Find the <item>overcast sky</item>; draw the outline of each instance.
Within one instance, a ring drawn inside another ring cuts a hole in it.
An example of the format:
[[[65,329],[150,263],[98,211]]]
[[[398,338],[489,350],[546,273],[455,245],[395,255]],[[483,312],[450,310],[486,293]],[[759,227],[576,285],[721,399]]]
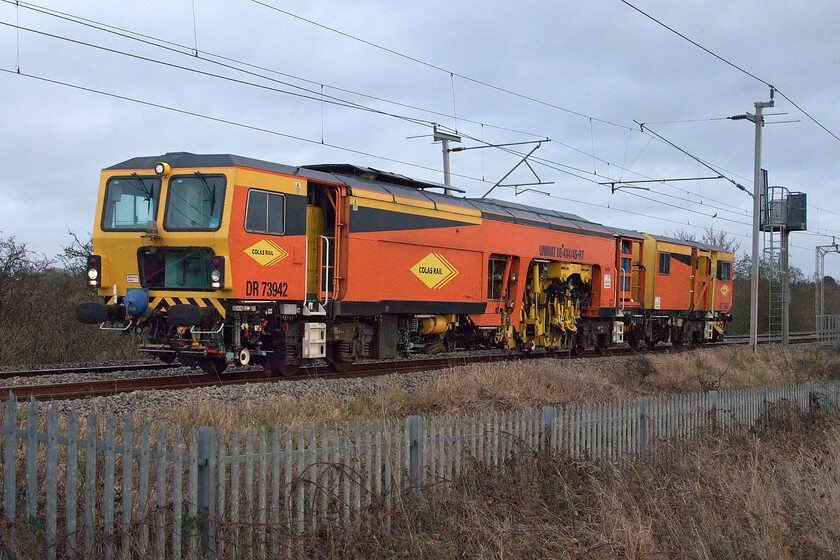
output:
[[[91,231],[100,169],[124,160],[173,151],[235,154],[287,164],[352,163],[442,183],[440,146],[431,143],[431,122],[463,134],[463,147],[550,139],[535,152],[531,166],[545,185],[529,187],[551,195],[499,187],[491,196],[571,212],[597,222],[659,234],[681,230],[701,236],[704,226],[727,231],[749,252],[752,199],[727,180],[696,180],[642,185],[651,190],[610,190],[605,181],[709,177],[715,172],[639,128],[635,120],[752,191],[755,128],[749,121],[724,120],[729,116],[754,111],[754,102],[769,100],[768,86],[675,35],[619,0],[564,1],[356,2],[178,0],[133,2],[41,1],[36,4],[3,0],[0,4],[0,231],[49,256],[69,243],[68,229],[85,236]],[[765,82],[771,83],[834,134],[840,136],[840,33],[840,4],[835,0],[796,2],[773,0],[632,0],[635,6]],[[840,163],[840,142],[778,94],[767,121],[800,121],[764,127],[763,162],[772,184],[808,193],[809,232],[792,234],[792,261],[808,275],[814,274],[814,247],[840,239],[840,199],[835,181]],[[521,156],[495,148],[452,153],[453,184],[479,197],[519,162]],[[524,165],[512,173],[504,183],[531,183],[537,180]],[[840,254],[826,259],[826,273],[840,278]],[[120,27],[119,35],[76,23],[82,17],[91,25]],[[510,147],[523,155],[533,144]],[[41,12],[63,11],[61,18]]]

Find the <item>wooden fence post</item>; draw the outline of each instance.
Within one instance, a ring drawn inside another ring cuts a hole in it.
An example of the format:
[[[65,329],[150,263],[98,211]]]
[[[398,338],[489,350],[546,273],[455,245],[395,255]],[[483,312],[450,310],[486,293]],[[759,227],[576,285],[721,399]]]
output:
[[[544,445],[543,450],[549,450],[554,448],[554,423],[556,415],[556,411],[554,407],[550,406],[544,406],[542,410],[542,426],[543,436],[542,441]]]
[[[38,487],[37,483],[38,457],[38,432],[37,428],[38,412],[39,405],[35,398],[31,396],[27,406],[26,419],[25,456],[24,455],[25,465],[25,513],[28,521],[35,521],[37,518],[37,495]]]
[[[213,529],[211,521],[213,510],[214,466],[215,468],[214,452],[215,434],[213,429],[208,427],[200,427],[198,434],[198,490],[197,497],[199,513],[198,527],[200,538],[200,545],[203,556],[211,559],[215,553],[215,541],[213,537]]]
[[[423,463],[423,449],[424,421],[422,417],[415,415],[408,417],[409,431],[409,479],[411,489],[417,489],[421,484],[421,479]]]
[[[818,394],[816,393],[815,386],[814,382],[807,382],[806,385],[807,396],[806,413],[810,413],[813,411],[818,410],[819,406]]]
[[[645,454],[647,449],[648,441],[648,401],[646,397],[637,397],[637,408],[639,423],[639,450],[640,454]]]
[[[17,439],[16,435],[17,425],[17,402],[15,396],[10,392],[9,397],[6,403],[4,419],[4,443],[3,462],[5,470],[5,474],[3,484],[3,512],[8,519],[14,520],[16,512],[16,459]]]
[[[768,400],[768,390],[766,386],[760,387],[762,402],[762,407],[761,409],[763,425],[762,430],[765,431],[769,431],[770,427],[770,404]]]
[[[717,418],[718,396],[718,392],[715,390],[711,390],[708,392],[709,412],[711,422],[712,434],[717,433]]]

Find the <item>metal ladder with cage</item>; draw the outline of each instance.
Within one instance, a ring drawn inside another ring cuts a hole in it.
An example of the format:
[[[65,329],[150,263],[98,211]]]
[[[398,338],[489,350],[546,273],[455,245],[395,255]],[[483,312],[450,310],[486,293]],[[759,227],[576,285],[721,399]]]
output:
[[[775,230],[765,231],[763,256],[767,267],[768,283],[768,335],[781,336],[783,321],[783,290],[784,280],[783,275],[787,273],[782,265],[783,262],[782,232]]]

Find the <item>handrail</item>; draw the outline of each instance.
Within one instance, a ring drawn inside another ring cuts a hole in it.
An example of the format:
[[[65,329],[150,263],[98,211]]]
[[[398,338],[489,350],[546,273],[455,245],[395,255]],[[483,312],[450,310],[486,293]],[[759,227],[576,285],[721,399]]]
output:
[[[133,324],[133,320],[129,320],[128,324],[123,328],[111,327],[107,327],[103,326],[108,322],[106,321],[101,323],[99,327],[102,330],[111,330],[115,331],[124,332],[128,330]]]
[[[326,305],[329,301],[329,271],[330,267],[329,262],[329,252],[330,246],[329,239],[325,236],[321,235],[320,237],[322,241],[322,247],[326,250],[321,254],[327,259],[322,265],[322,275],[321,288],[324,292],[325,299],[322,305]]]
[[[617,287],[619,295],[625,292],[622,290],[620,285],[623,281],[624,275],[628,273],[622,268],[624,267],[619,267],[620,274],[619,281]],[[622,296],[621,301],[621,310],[623,311],[625,308],[625,300]],[[628,286],[630,286],[630,282],[628,279]]]
[[[218,329],[214,331],[198,331],[194,330],[196,326],[192,326],[190,329],[191,334],[218,334],[224,327],[224,323],[221,323]]]

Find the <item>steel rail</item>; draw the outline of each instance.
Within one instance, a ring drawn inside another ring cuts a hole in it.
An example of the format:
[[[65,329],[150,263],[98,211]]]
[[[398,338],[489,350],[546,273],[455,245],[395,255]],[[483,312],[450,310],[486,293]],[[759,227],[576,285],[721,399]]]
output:
[[[289,377],[276,376],[271,370],[234,371],[219,375],[203,373],[158,377],[128,378],[34,385],[9,386],[0,388],[0,402],[13,395],[19,400],[64,400],[113,395],[135,391],[156,390],[177,390],[217,386],[237,385],[255,382],[279,382],[301,380],[314,378],[325,379],[354,378],[433,370],[478,363],[544,358],[583,359],[600,356],[593,351],[588,351],[577,357],[567,352],[551,354],[542,351],[528,354],[512,353],[405,360],[393,362],[373,362],[354,365],[345,373],[332,372],[325,366],[302,368],[297,375]],[[663,345],[637,350],[627,347],[610,348],[607,355],[614,356],[648,352],[680,352],[702,347],[689,345],[678,346]],[[814,342],[817,338],[811,333],[797,333],[797,342]],[[749,342],[748,337],[743,341],[735,340],[731,337],[723,344],[745,344]],[[778,338],[765,337],[762,343],[778,342]]]
[[[18,377],[33,377],[53,375],[97,373],[109,373],[121,371],[132,371],[155,370],[181,367],[181,364],[151,363],[145,364],[133,364],[117,365],[97,366],[65,367],[8,371],[0,371],[0,379],[8,379]]]

